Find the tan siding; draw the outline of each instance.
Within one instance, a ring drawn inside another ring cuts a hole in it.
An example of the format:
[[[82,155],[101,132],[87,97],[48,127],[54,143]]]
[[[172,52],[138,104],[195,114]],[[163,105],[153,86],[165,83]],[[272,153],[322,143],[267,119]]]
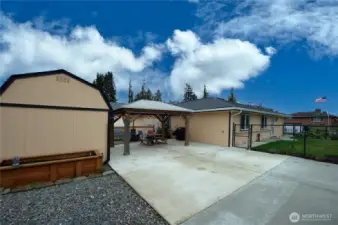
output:
[[[99,91],[85,84],[66,75],[60,74],[58,75],[53,75],[19,79],[15,80],[3,94],[2,97],[1,102],[11,103],[30,104],[77,107],[98,108],[109,109]],[[61,82],[56,80],[61,76],[63,78],[67,78],[69,82]]]
[[[185,127],[185,123],[183,117],[178,116],[174,116],[172,117],[171,118],[171,129],[174,130],[179,127]]]
[[[131,122],[131,126],[130,127],[132,128],[134,123],[134,125],[137,133],[140,129],[143,133],[147,133],[149,130],[153,130],[153,127],[155,127],[155,131],[157,131],[157,128],[162,126],[161,123],[156,117],[152,116],[139,116],[141,117],[137,117],[133,124],[133,122]],[[116,129],[120,128],[119,129],[123,130],[124,125],[123,120],[122,118],[118,120],[114,123],[115,130]],[[148,126],[142,128],[137,126]]]
[[[152,126],[159,127],[161,126],[161,122],[154,116],[138,116],[134,121],[134,126]],[[117,120],[114,124],[115,127],[123,127],[124,125],[122,117],[121,119]],[[131,124],[132,127],[133,123],[133,121]]]
[[[279,117],[277,121],[275,123],[276,125],[280,125],[276,127],[275,130],[275,135],[279,137],[282,136],[283,136],[284,128],[283,126],[280,126],[284,124],[284,122],[285,118]]]
[[[104,154],[104,160],[106,159],[107,143],[107,128],[108,120],[106,112],[81,111],[41,109],[4,107],[0,108],[1,121],[0,140],[1,140],[0,155],[0,159],[11,158],[14,156],[21,156],[19,157],[76,152],[86,150],[98,150]]]
[[[267,124],[268,126],[266,128],[262,129],[260,125],[261,123],[261,118],[262,114],[254,113],[250,115],[250,123],[253,124],[253,133],[252,140],[255,141],[257,140],[257,136],[260,135],[260,140],[265,140],[271,138],[272,136],[281,137],[283,134],[283,126],[279,125],[283,125],[284,121],[284,117],[278,117],[278,119],[274,124],[279,126],[275,126],[274,127],[274,134],[272,134],[272,129],[271,124],[272,126],[273,120],[277,117],[273,116],[267,116]],[[239,135],[236,135],[236,146],[240,145],[247,144],[248,137],[247,136],[247,131],[241,131],[240,128],[240,115],[237,115],[233,117],[233,123],[238,124],[236,127],[236,133]]]
[[[197,113],[193,114],[190,118],[190,130],[189,128],[190,136],[190,140],[194,142],[198,142],[217,145],[226,146],[228,145],[229,113],[227,112],[211,112],[209,113]],[[171,124],[172,128],[174,129],[178,127],[184,127],[184,119],[180,117],[172,117]]]

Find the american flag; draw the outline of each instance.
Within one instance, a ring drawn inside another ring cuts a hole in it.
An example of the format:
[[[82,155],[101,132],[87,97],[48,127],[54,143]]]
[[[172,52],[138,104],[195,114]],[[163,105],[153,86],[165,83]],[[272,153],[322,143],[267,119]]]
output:
[[[314,101],[317,103],[322,102],[326,102],[327,98],[326,100],[326,97],[320,97],[322,98],[318,98]]]

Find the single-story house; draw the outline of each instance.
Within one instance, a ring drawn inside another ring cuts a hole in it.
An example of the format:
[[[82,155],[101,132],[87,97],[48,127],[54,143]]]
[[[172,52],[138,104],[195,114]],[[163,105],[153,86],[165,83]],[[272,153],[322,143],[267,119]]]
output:
[[[248,132],[251,125],[252,125],[252,140],[255,141],[268,139],[272,137],[281,137],[283,134],[283,128],[284,120],[288,115],[269,109],[257,106],[233,103],[220,98],[208,98],[174,104],[178,106],[193,110],[190,120],[189,133],[191,141],[226,146],[237,146],[247,144],[248,140]],[[177,116],[171,118],[171,129],[175,130],[178,127],[184,127],[184,121],[181,117]],[[232,138],[235,133],[236,137]],[[236,143],[232,143],[234,139]]]
[[[102,155],[104,161],[108,161],[110,156],[109,139],[109,112],[111,108],[110,104],[101,91],[97,89],[94,85],[78,77],[65,70],[55,70],[51,71],[11,75],[1,87],[0,92],[0,161],[17,156],[21,158],[28,157],[81,152],[89,150],[97,151]]]

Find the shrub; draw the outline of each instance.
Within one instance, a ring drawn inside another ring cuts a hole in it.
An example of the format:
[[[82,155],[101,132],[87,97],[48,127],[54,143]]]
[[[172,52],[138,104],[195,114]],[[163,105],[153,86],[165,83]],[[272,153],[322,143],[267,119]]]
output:
[[[331,138],[331,140],[338,140],[338,135],[332,135]]]
[[[295,134],[294,137],[295,139],[303,137],[303,135],[301,134]]]

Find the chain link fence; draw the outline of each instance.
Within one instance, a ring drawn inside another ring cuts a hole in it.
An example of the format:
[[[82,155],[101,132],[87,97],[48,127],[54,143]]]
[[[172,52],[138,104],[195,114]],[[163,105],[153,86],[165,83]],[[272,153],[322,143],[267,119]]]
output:
[[[308,125],[292,124],[278,125],[272,124],[268,125],[254,124],[250,125],[247,129],[241,129],[240,124],[233,124],[232,146],[259,151],[280,154],[290,155],[322,161],[338,163],[338,126],[324,126]]]

